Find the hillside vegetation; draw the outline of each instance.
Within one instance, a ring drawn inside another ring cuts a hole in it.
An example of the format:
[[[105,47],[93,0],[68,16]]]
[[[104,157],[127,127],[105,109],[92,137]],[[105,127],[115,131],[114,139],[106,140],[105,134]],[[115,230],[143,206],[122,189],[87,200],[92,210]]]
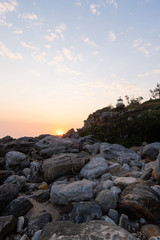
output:
[[[141,145],[144,141],[148,143],[158,141],[160,141],[160,99],[151,100],[147,101],[142,104],[132,105],[122,108],[114,108],[108,107],[98,110],[92,114],[89,115],[88,119],[84,122],[84,126],[82,129],[78,129],[79,136],[93,135],[97,140],[104,141],[112,143],[116,143],[124,145],[126,147],[136,146]]]

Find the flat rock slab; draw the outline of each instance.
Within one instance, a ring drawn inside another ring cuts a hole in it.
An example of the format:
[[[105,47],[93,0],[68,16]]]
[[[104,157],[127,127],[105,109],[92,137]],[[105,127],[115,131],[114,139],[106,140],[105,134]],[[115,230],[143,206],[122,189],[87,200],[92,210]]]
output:
[[[72,223],[68,221],[57,222],[53,222],[46,225],[43,229],[39,238],[39,240],[69,240],[118,240],[122,239],[127,240],[133,240],[137,239],[135,238],[129,233],[125,230],[116,225],[110,224],[103,221],[95,220],[97,221],[91,221],[87,223],[77,224]]]
[[[117,178],[116,178],[114,182],[116,186],[117,185],[120,189],[123,189],[129,185],[135,183],[139,181],[135,178],[131,177],[119,177]]]
[[[105,158],[100,156],[95,156],[97,157],[92,158],[89,163],[88,163],[82,168],[80,173],[83,174],[81,175],[88,179],[94,179],[100,176],[106,172],[108,168],[108,164],[106,159]]]
[[[124,189],[120,196],[118,200],[118,204],[119,210],[125,213],[133,218],[133,216],[143,218],[153,222],[160,222],[160,195],[149,186],[145,183],[138,183],[134,184],[131,184]]]
[[[93,192],[94,182],[84,179],[84,180],[67,183],[56,184],[52,186],[51,193],[51,201],[53,204],[62,205],[66,205],[70,202],[73,201],[77,201],[90,200],[93,196]]]
[[[105,157],[106,159],[115,160],[120,162],[126,160],[127,162],[133,160],[138,160],[138,161],[142,158],[137,153],[130,149],[128,149],[123,146],[118,144],[102,143],[101,142],[100,148],[100,152],[101,156]]]
[[[45,179],[46,182],[50,182],[54,180],[56,178],[63,175],[70,173],[74,173],[81,169],[85,164],[85,163],[89,161],[89,160],[88,156],[84,156],[83,154],[65,153],[57,155],[56,155],[48,159],[44,160],[42,167],[43,172]]]

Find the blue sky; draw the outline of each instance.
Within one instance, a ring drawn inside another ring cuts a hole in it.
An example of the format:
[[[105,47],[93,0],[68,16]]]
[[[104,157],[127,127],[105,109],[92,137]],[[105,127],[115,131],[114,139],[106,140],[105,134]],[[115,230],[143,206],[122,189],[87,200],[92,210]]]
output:
[[[0,4],[0,70],[1,74],[0,81],[1,86],[0,121],[0,136],[11,135],[15,137],[26,135],[37,135],[43,133],[55,133],[56,129],[62,129],[66,131],[72,127],[78,128],[83,126],[83,122],[92,112],[111,104],[115,106],[117,98],[121,96],[124,100],[125,95],[138,97],[143,96],[145,100],[149,99],[149,89],[153,89],[159,81],[160,73],[160,1],[156,0],[75,0],[2,0]]]

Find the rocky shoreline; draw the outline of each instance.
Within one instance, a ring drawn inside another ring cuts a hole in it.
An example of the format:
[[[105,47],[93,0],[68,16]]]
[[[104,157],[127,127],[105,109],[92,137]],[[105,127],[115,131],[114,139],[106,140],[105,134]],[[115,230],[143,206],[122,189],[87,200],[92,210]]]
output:
[[[160,142],[151,143],[135,149],[129,149],[117,144],[112,144],[105,142],[101,142],[94,140],[92,136],[81,137],[72,130],[66,136],[60,137],[49,135],[41,135],[35,138],[29,137],[14,139],[8,136],[0,139],[0,240],[75,240],[102,240],[104,239],[121,240],[143,239],[156,240],[160,239],[160,158],[159,152],[160,146]]]

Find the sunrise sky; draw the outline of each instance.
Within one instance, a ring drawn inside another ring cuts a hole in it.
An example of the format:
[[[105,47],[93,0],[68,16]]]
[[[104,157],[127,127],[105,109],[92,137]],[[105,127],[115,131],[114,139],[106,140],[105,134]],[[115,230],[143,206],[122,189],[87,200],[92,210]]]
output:
[[[160,0],[37,0],[0,0],[0,138],[9,135],[13,137],[36,136],[45,133],[55,134],[58,129],[68,130],[72,127],[76,129],[82,127],[89,114],[111,104],[115,106],[117,98],[121,96],[124,100],[125,95],[138,97],[143,96],[145,100],[149,99],[149,89],[153,89],[160,80]]]

